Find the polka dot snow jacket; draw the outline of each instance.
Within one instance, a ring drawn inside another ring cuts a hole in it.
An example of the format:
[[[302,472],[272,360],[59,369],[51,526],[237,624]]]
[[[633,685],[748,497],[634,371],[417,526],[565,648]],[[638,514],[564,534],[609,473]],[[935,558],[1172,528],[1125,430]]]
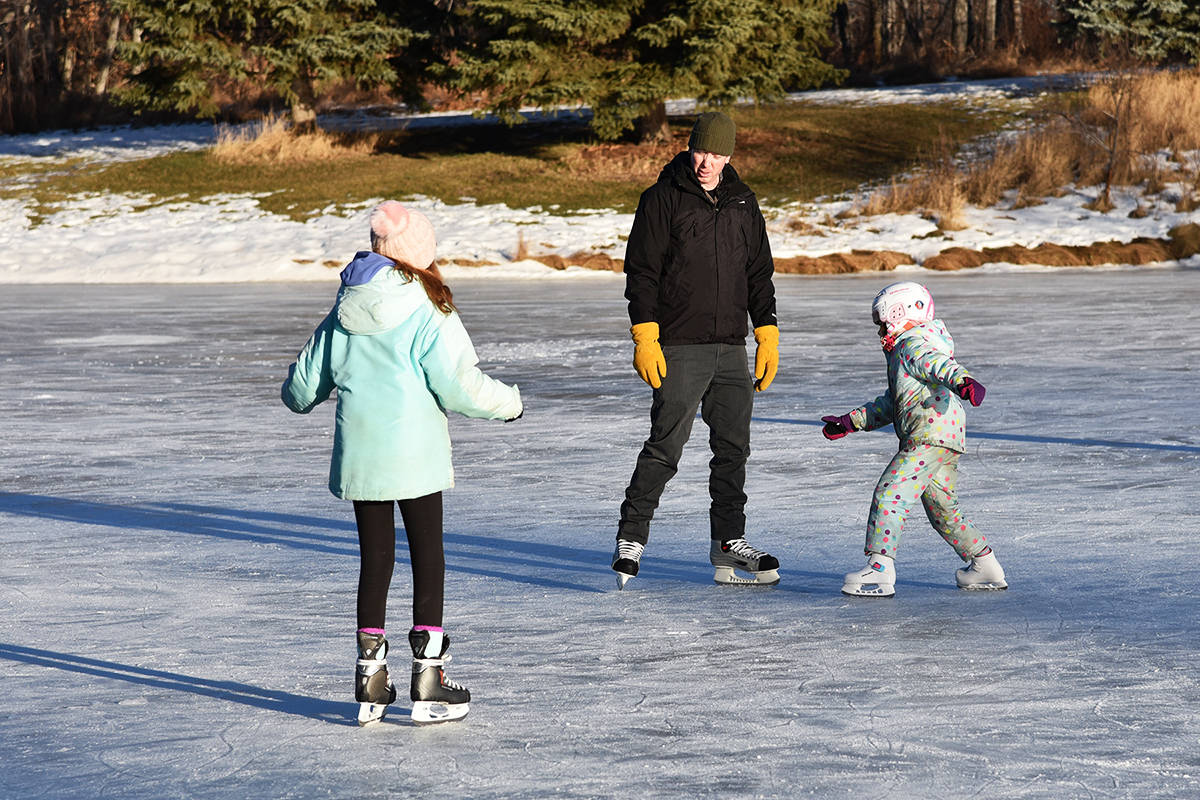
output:
[[[937,319],[914,326],[898,335],[891,350],[886,352],[888,375],[888,391],[871,402],[852,411],[850,416],[858,430],[873,430],[893,423],[902,449],[925,444],[942,447],[961,453],[965,451],[965,410],[955,390],[970,373],[955,361],[953,340],[943,322]]]

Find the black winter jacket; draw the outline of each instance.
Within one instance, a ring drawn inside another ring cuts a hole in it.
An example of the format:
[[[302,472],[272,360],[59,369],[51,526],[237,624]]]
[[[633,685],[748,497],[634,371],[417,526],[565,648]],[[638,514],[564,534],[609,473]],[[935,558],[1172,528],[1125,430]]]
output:
[[[726,166],[715,192],[715,204],[702,189],[692,167],[689,151],[678,154],[662,171],[657,182],[642,194],[628,241],[624,268],[631,323],[659,322],[661,344],[745,343],[748,312],[754,327],[777,324],[772,259],[763,216],[752,191],[743,183],[732,166]]]

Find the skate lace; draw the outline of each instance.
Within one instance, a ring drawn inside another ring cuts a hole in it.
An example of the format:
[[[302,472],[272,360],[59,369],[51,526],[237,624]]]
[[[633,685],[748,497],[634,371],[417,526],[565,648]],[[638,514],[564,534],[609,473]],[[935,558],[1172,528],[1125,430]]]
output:
[[[443,687],[455,690],[465,690],[466,687],[454,681],[446,676],[444,669],[444,665],[450,661],[452,657],[448,653],[441,657],[431,659],[419,658],[413,659],[418,663],[426,667],[438,668],[440,682]]]
[[[645,546],[637,542],[625,540],[619,540],[617,548],[617,555],[618,559],[628,559],[639,562]]]
[[[441,676],[441,682],[444,687],[454,690],[465,690],[465,686],[462,685],[445,676],[444,671]]]
[[[749,544],[745,539],[740,538],[731,540],[725,543],[727,551],[748,559],[760,559],[770,555],[766,552],[756,548]]]

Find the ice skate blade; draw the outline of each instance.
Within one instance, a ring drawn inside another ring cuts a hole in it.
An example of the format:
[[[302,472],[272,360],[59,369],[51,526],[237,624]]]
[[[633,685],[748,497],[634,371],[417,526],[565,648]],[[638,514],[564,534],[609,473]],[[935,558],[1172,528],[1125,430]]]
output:
[[[732,567],[724,566],[715,567],[714,580],[718,585],[772,586],[779,583],[780,577],[777,570],[768,570],[748,573],[754,577],[748,578],[737,575]]]
[[[415,701],[411,713],[411,718],[414,723],[419,725],[444,723],[461,719],[467,715],[469,708],[469,703],[459,703],[451,704],[432,701]]]
[[[965,585],[959,584],[958,588],[965,591],[1000,591],[1008,589],[1007,583],[1003,581],[996,582],[991,582]]]
[[[618,590],[623,590],[627,584],[634,576],[619,572],[616,572],[616,583]]]
[[[361,703],[357,719],[359,726],[365,726],[380,722],[386,713],[387,704]]]
[[[894,585],[886,584],[844,584],[841,591],[843,595],[851,597],[860,597],[893,599],[895,595],[895,590]]]

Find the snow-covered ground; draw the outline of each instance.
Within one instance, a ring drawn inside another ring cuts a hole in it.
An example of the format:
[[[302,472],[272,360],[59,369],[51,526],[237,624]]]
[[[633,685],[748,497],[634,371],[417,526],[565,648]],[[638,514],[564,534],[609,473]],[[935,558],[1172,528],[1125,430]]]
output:
[[[1200,796],[1200,597],[1191,571],[1198,492],[1196,268],[925,275],[958,344],[960,358],[990,389],[984,406],[971,410],[961,495],[1009,571],[1010,591],[977,596],[954,589],[955,557],[919,517],[906,532],[895,601],[852,600],[839,595],[840,574],[859,565],[869,493],[896,444],[888,430],[826,443],[816,420],[876,395],[885,375],[866,309],[887,275],[778,279],[784,360],[776,384],[757,398],[748,484],[751,540],[780,556],[782,582],[772,590],[715,587],[707,560],[706,436],[701,422],[665,498],[639,578],[617,593],[608,566],[619,503],[646,428],[649,392],[632,372],[620,277],[550,281],[457,278],[457,298],[487,370],[522,387],[528,411],[514,424],[452,419],[459,485],[447,493],[447,625],[454,642],[450,674],[473,689],[469,719],[434,729],[408,725],[403,692],[392,717],[373,729],[355,727],[351,688],[357,554],[350,506],[325,491],[333,406],[296,417],[277,400],[285,368],[331,301],[334,287],[316,284],[80,286],[8,285],[0,293],[2,412],[0,519],[0,798],[611,798],[615,797],[1176,798]],[[403,546],[388,621],[398,640],[408,624],[409,583]]]
[[[30,199],[0,199],[0,283],[186,283],[336,280],[337,269],[366,244],[366,215],[378,198],[356,205],[334,205],[304,223],[266,212],[253,195],[225,195],[199,202],[182,199],[166,201],[131,194],[75,196],[57,204],[41,205]],[[1104,215],[1084,208],[1095,190],[1071,191],[1042,205],[1023,208],[966,209],[964,230],[938,235],[935,224],[915,213],[846,220],[837,217],[856,202],[849,198],[766,210],[774,255],[781,258],[863,250],[894,250],[910,254],[918,264],[950,246],[974,248],[1042,244],[1075,245],[1163,237],[1173,227],[1200,215],[1176,211],[1170,189],[1152,205],[1138,193],[1118,193],[1116,208]],[[532,254],[568,256],[583,251],[621,258],[633,215],[601,209],[562,217],[543,207],[522,208],[411,198],[408,202],[428,215],[439,234],[439,257],[446,261],[485,262],[503,266],[486,268],[490,277],[573,277],[585,270],[556,273],[534,261],[513,261],[522,243]],[[127,128],[0,137],[0,164],[50,164],[142,158],[175,150],[208,146],[214,139],[213,126],[189,125],[135,129]],[[796,102],[878,103],[955,101],[1015,101],[1064,80],[1047,77],[803,93],[793,96]],[[371,125],[468,124],[476,121],[462,114],[389,117],[374,113]],[[688,102],[672,103],[672,114],[689,112]],[[1135,219],[1128,214],[1140,205],[1146,214]]]

